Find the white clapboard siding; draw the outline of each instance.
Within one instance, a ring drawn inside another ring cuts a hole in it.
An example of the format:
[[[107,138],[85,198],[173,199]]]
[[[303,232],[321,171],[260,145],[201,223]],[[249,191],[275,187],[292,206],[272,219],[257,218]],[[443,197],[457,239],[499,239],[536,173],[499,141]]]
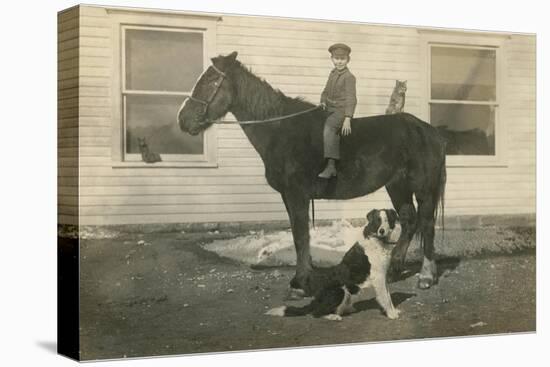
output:
[[[79,38],[79,7],[74,7],[58,14],[58,123],[58,145],[61,149],[69,146],[72,150],[69,156],[59,148],[58,153],[58,164],[66,168],[62,172],[58,172],[58,193],[63,195],[63,200],[58,199],[58,222],[64,224],[77,224],[79,220],[78,215],[78,165],[68,165],[69,161],[78,161],[78,146],[79,142],[78,131],[78,102],[79,98],[78,87],[78,80],[79,60],[78,56]]]
[[[125,205],[84,206],[80,212],[80,216],[115,215],[128,215],[139,213],[142,215],[156,215],[159,208],[166,214],[186,214],[195,213],[199,214],[210,213],[235,213],[237,216],[239,213],[262,212],[271,212],[284,211],[284,205],[281,201],[272,203],[262,203],[261,207],[258,207],[258,203],[242,203],[186,204],[138,205]],[[463,208],[467,207],[476,208],[482,208],[493,204],[494,199],[490,198],[485,198],[481,199],[472,199],[450,200],[446,201],[446,209]],[[322,203],[318,211],[352,211],[357,210],[360,202],[343,201],[345,202]],[[525,201],[533,198],[514,198],[508,200],[499,207],[514,207],[525,205]],[[71,206],[66,208],[73,209]]]
[[[229,125],[219,126],[217,140],[217,168],[145,167],[117,167],[113,163],[113,129],[120,127],[120,121],[113,121],[113,85],[114,45],[110,14],[104,7],[80,6],[76,16],[64,14],[60,27],[59,52],[59,182],[65,189],[59,193],[59,221],[68,221],[79,213],[73,198],[79,197],[80,223],[90,225],[159,223],[263,221],[288,219],[279,195],[267,185],[261,160],[239,127]],[[396,79],[408,80],[406,111],[420,115],[424,103],[422,94],[426,87],[422,72],[421,43],[418,31],[413,27],[386,26],[226,15],[217,25],[215,54],[227,54],[235,50],[239,52],[239,59],[255,73],[289,96],[300,96],[312,102],[317,102],[331,68],[327,47],[334,42],[347,42],[353,49],[350,68],[358,78],[358,98],[357,115],[372,115],[384,112]],[[511,35],[504,48],[504,85],[500,115],[506,130],[506,158],[503,165],[492,167],[449,167],[446,195],[446,215],[476,214],[481,215],[534,213],[535,208],[535,42],[532,36]],[[320,219],[359,218],[372,208],[391,207],[387,193],[382,189],[368,196],[347,201],[316,201],[316,217]],[[171,21],[186,15],[170,15]]]
[[[143,195],[130,199],[124,195],[116,195],[109,193],[109,195],[86,195],[88,190],[83,190],[80,197],[80,204],[84,206],[128,206],[151,205],[157,206],[162,205],[178,205],[182,204],[186,205],[219,204],[263,204],[280,203],[281,199],[278,193],[270,192],[263,193],[249,192],[242,190],[244,192],[237,192],[228,190],[228,193],[223,194],[215,193],[208,195],[199,195],[187,193],[183,194],[159,195]],[[499,198],[499,193],[492,190],[480,190],[476,191],[468,190],[460,190],[455,192],[452,198],[448,198],[449,203],[456,204],[464,203],[464,200],[493,200]],[[365,197],[358,198],[348,201],[355,203],[365,203],[372,200],[385,200],[387,194],[382,190]],[[338,206],[338,201],[323,201],[329,207]],[[60,195],[64,204],[69,204],[67,195]],[[525,188],[530,188],[526,184]],[[202,189],[202,193],[207,192]]]

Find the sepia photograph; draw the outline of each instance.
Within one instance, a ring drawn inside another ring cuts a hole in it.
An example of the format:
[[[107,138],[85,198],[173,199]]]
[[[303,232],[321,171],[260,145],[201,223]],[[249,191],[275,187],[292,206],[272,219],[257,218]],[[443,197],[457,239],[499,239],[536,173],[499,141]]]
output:
[[[532,333],[537,332],[536,163],[537,34],[506,29],[488,30],[368,22],[286,16],[266,16],[206,11],[80,4],[58,10],[57,24],[57,353],[79,361],[87,361],[348,345],[472,336]]]

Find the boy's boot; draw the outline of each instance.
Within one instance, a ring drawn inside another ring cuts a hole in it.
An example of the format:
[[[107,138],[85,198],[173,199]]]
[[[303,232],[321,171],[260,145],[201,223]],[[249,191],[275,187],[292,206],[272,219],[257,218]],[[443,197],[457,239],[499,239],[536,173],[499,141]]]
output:
[[[320,178],[329,179],[329,178],[337,176],[336,161],[336,160],[332,158],[328,158],[327,164],[325,168],[318,176]]]

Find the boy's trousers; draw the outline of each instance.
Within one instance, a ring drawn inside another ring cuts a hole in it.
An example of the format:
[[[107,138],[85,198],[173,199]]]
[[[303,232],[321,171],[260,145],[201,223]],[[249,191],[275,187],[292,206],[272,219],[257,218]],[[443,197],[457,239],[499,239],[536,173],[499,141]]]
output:
[[[323,135],[324,141],[324,158],[332,158],[338,160],[340,159],[340,136],[339,134],[343,124],[345,118],[344,111],[329,107],[328,110],[331,113],[325,122]]]

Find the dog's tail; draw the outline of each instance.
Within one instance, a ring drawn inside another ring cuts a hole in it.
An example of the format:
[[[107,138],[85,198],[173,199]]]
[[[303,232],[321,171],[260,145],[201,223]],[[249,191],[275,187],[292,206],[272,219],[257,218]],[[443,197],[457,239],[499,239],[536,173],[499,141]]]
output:
[[[274,316],[283,316],[288,317],[303,316],[312,313],[313,309],[312,303],[301,307],[289,306],[282,306],[271,309],[264,314]]]

